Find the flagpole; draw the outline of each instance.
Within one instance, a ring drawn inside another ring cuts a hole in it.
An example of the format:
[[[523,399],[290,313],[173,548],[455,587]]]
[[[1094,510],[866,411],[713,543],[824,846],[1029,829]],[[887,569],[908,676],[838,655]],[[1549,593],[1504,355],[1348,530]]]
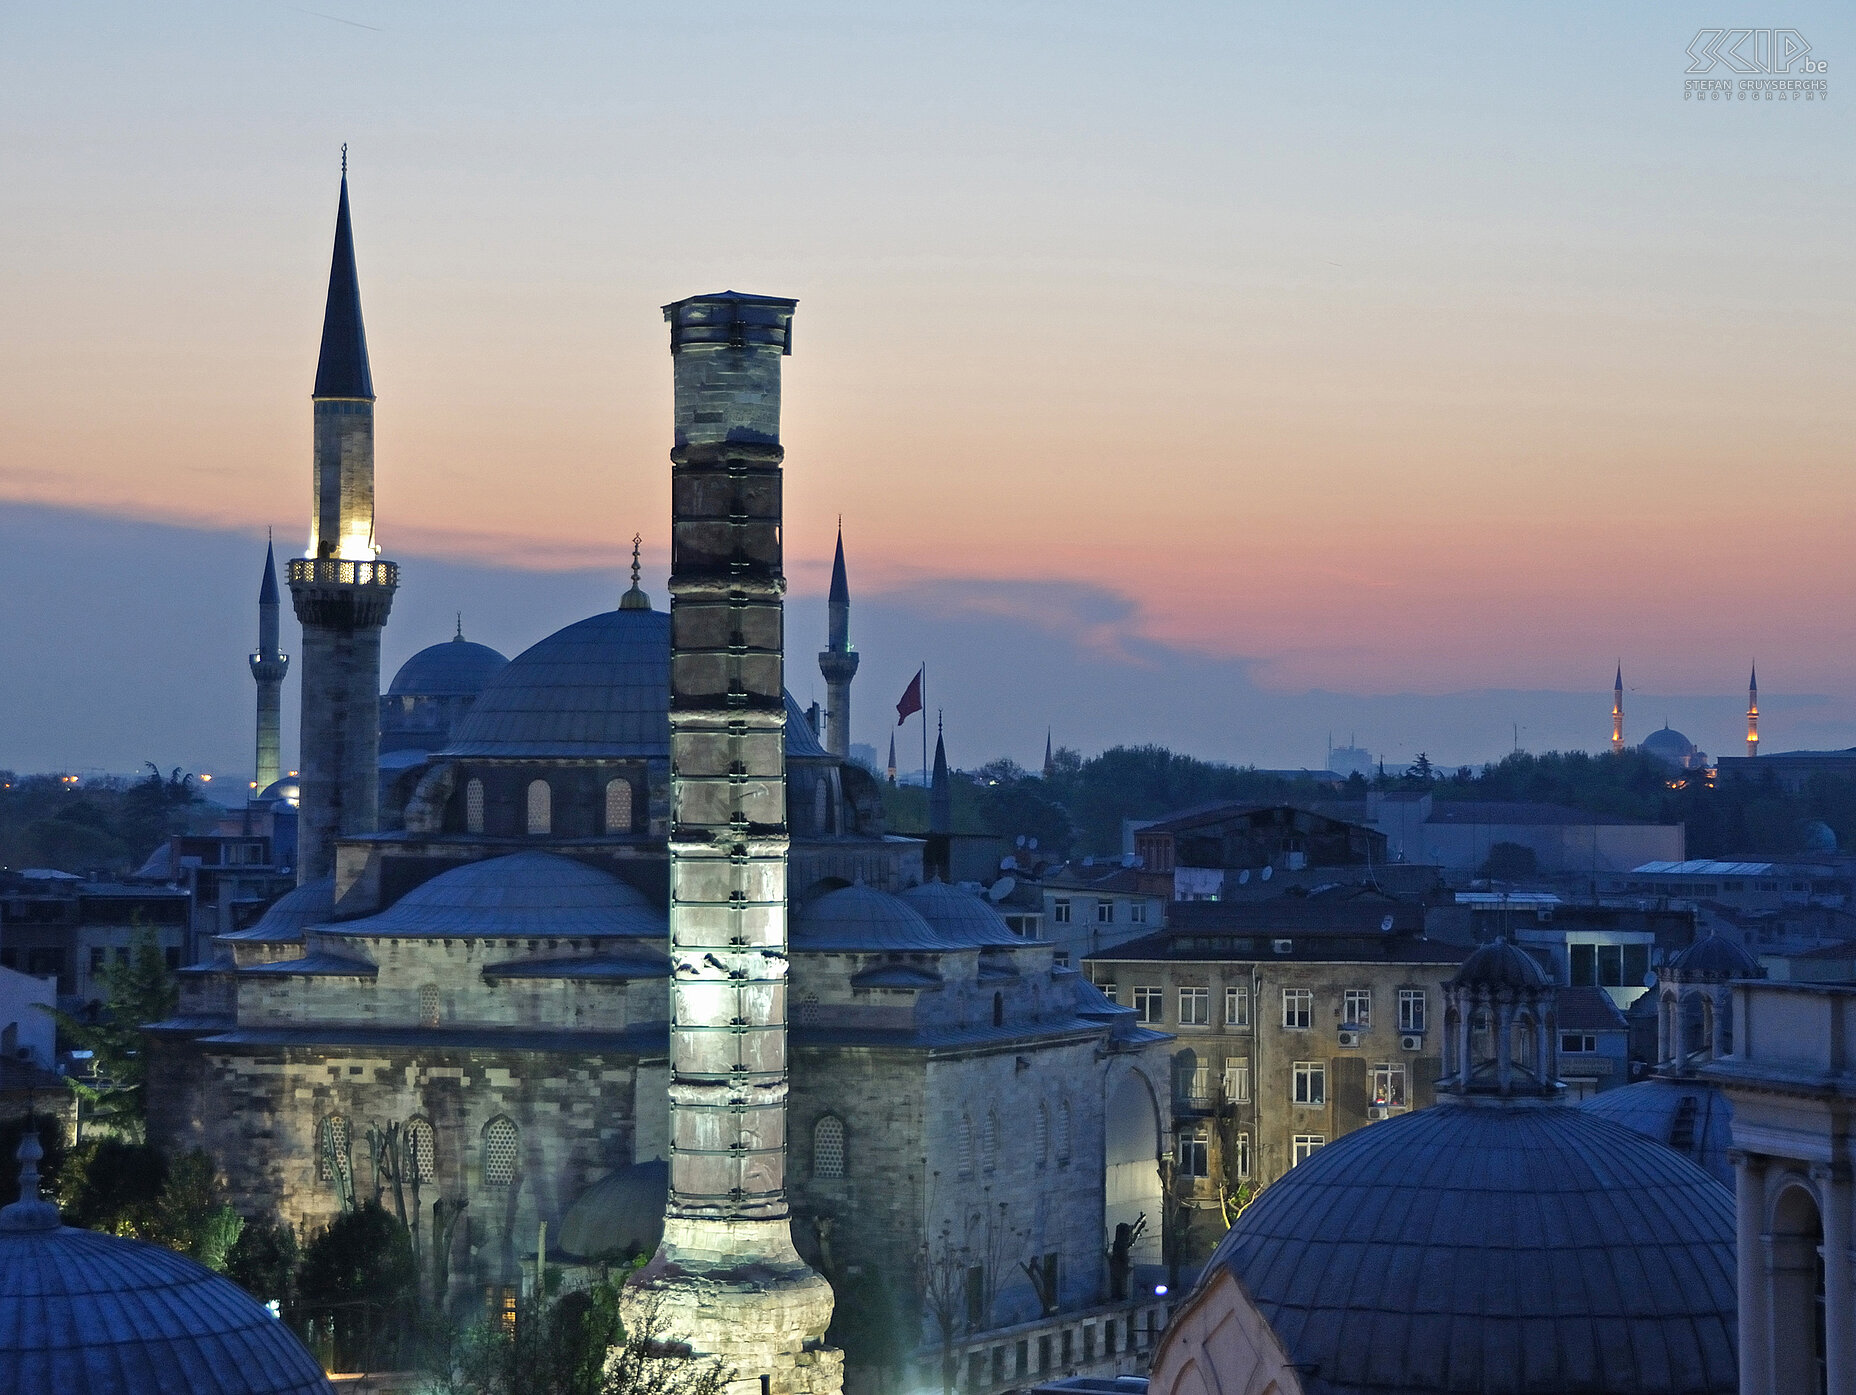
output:
[[[920,685],[921,707],[919,715],[921,723],[922,757],[923,780],[922,785],[925,792],[929,791],[929,778],[926,739],[926,705],[925,660],[920,667]]]

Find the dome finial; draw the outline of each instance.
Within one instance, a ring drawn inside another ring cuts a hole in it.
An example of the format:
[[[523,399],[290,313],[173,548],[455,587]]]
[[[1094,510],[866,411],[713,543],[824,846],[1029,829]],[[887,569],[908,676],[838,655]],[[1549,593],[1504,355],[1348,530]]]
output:
[[[29,1129],[22,1139],[16,1155],[21,1164],[19,1175],[20,1196],[18,1201],[0,1210],[0,1230],[22,1231],[39,1230],[56,1230],[61,1224],[61,1216],[56,1205],[41,1198],[39,1194],[40,1181],[37,1164],[44,1154],[36,1129]]]
[[[631,568],[631,587],[621,599],[620,610],[651,610],[650,598],[641,588],[639,583],[641,567],[640,552],[642,541],[641,534],[635,534],[633,540],[633,550]]]
[[[456,630],[454,636],[454,642],[460,642],[464,640],[461,623],[461,611],[456,613]]]

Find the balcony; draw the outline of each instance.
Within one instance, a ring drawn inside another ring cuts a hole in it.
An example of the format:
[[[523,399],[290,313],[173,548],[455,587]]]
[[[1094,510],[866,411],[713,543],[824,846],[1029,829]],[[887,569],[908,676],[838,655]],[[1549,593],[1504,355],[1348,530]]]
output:
[[[1212,1116],[1218,1112],[1221,1102],[1220,1096],[1215,1090],[1175,1089],[1173,1096],[1172,1107],[1175,1117]]]

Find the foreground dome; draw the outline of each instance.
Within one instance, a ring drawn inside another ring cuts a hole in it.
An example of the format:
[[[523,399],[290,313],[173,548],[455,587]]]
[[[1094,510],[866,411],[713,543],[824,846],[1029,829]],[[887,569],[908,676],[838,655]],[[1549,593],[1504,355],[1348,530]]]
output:
[[[553,940],[602,936],[661,939],[668,933],[664,915],[637,890],[610,873],[563,856],[536,851],[519,853],[465,864],[431,878],[376,915],[324,928],[324,933],[368,937],[544,938]]]
[[[1591,1113],[1556,1104],[1517,1107],[1449,1101],[1356,1130],[1321,1149],[1259,1195],[1216,1249],[1198,1292],[1222,1269],[1234,1276],[1281,1341],[1310,1395],[1734,1395],[1738,1391],[1734,1211],[1732,1193],[1675,1152]]]
[[[859,884],[825,892],[792,913],[790,928],[791,946],[795,951],[870,953],[897,952],[946,952],[963,946],[939,931],[915,909],[896,896]]]
[[[331,1395],[331,1386],[313,1357],[284,1324],[242,1289],[183,1255],[151,1244],[62,1226],[56,1208],[37,1199],[38,1140],[30,1134],[22,1149],[21,1200],[0,1212],[0,1395]]]

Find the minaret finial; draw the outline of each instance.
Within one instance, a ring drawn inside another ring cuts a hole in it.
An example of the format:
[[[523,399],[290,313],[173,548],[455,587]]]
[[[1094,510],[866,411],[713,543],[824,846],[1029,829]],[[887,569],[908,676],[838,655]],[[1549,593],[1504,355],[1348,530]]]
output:
[[[621,598],[620,609],[625,610],[634,609],[647,610],[651,609],[650,599],[640,586],[641,563],[640,554],[642,542],[641,534],[635,533],[633,540],[633,550],[631,566],[631,587]]]
[[[633,550],[631,568],[633,586],[637,587],[639,583],[641,567],[640,559],[641,541],[641,533],[635,533],[633,540]]]
[[[345,141],[341,147],[341,172],[344,180],[347,172],[347,157],[348,147]]]
[[[461,621],[461,611],[456,613],[456,631],[454,637],[458,642],[463,640]]]

